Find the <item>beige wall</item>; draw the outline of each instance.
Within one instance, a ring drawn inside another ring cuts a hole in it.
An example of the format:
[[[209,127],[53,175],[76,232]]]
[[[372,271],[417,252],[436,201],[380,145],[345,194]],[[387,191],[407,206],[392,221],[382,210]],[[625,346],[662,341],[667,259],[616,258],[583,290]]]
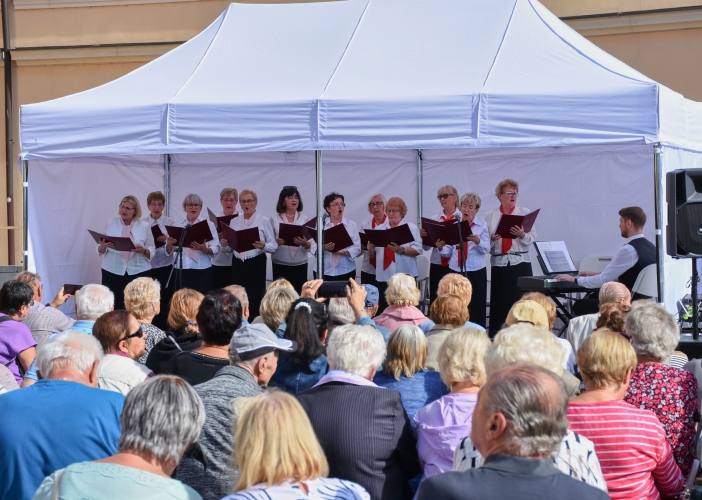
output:
[[[14,156],[19,154],[17,121],[19,105],[49,100],[91,88],[118,78],[191,38],[208,26],[228,5],[228,0],[185,0],[165,2],[158,0],[8,0],[12,7],[10,11],[14,74]],[[603,49],[650,77],[694,100],[702,100],[702,9],[688,11],[616,16],[567,20],[570,25]],[[541,0],[559,17],[589,16],[593,14],[626,13],[702,5],[702,0]],[[22,226],[21,174],[15,169],[15,225]],[[7,230],[0,229],[0,266],[8,263]],[[22,262],[22,233],[16,230],[15,249],[16,263]],[[291,3],[295,0],[248,0],[248,3]],[[0,228],[7,225],[6,208],[4,204],[0,209]],[[0,196],[5,197],[5,172],[0,175]],[[0,139],[0,157],[5,158],[5,142]],[[0,136],[4,138],[4,120],[0,125]],[[4,95],[0,95],[0,106],[4,106]]]

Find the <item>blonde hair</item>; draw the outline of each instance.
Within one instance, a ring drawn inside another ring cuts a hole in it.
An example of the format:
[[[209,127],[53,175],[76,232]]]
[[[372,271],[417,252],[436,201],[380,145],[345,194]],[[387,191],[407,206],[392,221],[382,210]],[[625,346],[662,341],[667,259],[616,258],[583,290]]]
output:
[[[196,333],[198,330],[196,318],[200,305],[204,298],[204,295],[193,289],[184,288],[175,292],[172,297],[170,303],[170,308],[167,322],[170,328],[187,333]],[[193,324],[185,324],[191,320]]]
[[[277,288],[284,288],[295,291],[294,287],[293,286],[287,279],[283,278],[279,278],[273,281],[272,281],[270,285],[268,286],[267,291],[270,291]]]
[[[637,359],[636,353],[626,337],[607,328],[600,328],[587,337],[579,349],[576,355],[577,362],[588,389],[600,389],[613,386],[619,388],[625,379],[627,371],[636,369]]]
[[[391,197],[387,202],[386,207],[385,205],[386,210],[392,207],[400,210],[400,215],[404,218],[408,211],[408,209],[404,201],[399,197]]]
[[[233,188],[224,188],[220,193],[220,200],[221,200],[226,196],[233,194],[238,203],[238,193],[237,189]]]
[[[282,391],[273,390],[252,398],[241,398],[236,406],[235,448],[235,458],[240,474],[235,491],[246,490],[259,483],[266,483],[267,486],[308,481],[328,476],[329,468],[327,460],[306,413],[296,398]]]
[[[134,220],[140,219],[142,215],[142,210],[138,198],[132,195],[124,196],[120,202],[120,206],[125,201],[134,205],[135,211]]]
[[[451,326],[457,328],[463,326],[469,318],[469,313],[463,298],[454,294],[445,294],[437,297],[430,307],[430,319],[438,325],[442,325]]]
[[[132,281],[124,288],[124,295],[125,309],[133,314],[139,320],[148,319],[152,319],[155,314],[152,305],[160,301],[160,283],[156,280],[146,277],[142,277]]]
[[[394,378],[399,381],[403,375],[408,378],[412,378],[414,374],[425,368],[428,352],[428,344],[425,334],[417,325],[406,324],[399,327],[393,332],[388,341],[387,350],[387,356],[383,366],[383,370],[386,375]]]
[[[393,306],[416,306],[419,302],[420,292],[416,285],[415,278],[409,275],[401,273],[396,273],[390,278],[385,294],[388,305]]]
[[[556,316],[556,307],[552,300],[543,294],[539,292],[530,292],[525,294],[521,297],[520,301],[530,300],[535,302],[542,306],[546,313],[548,322],[548,329],[552,330],[555,322]]]
[[[281,323],[284,322],[290,308],[290,305],[300,297],[295,290],[284,287],[277,287],[267,291],[260,304],[260,314],[263,321],[273,332],[277,331]]]
[[[563,365],[565,353],[555,335],[543,328],[526,323],[518,323],[500,331],[495,337],[492,344],[485,353],[485,364],[488,377],[500,369],[515,362],[526,362],[535,364],[552,372],[559,376],[563,376]]]
[[[371,207],[370,209],[370,204],[375,197],[380,197],[383,203],[384,207],[386,207],[387,203],[386,199],[384,195],[379,193],[377,193],[370,196],[367,206],[367,208],[368,212],[372,214]]]
[[[457,189],[454,186],[450,185],[446,185],[441,187],[437,190],[437,195],[446,194],[453,194],[455,198],[455,208],[458,209],[459,197]]]
[[[462,195],[460,199],[460,205],[469,204],[474,204],[476,207],[476,212],[481,206],[481,197],[476,193],[470,192]]]
[[[255,202],[256,202],[257,204],[258,200],[257,196],[255,192],[249,189],[243,189],[239,194],[239,199],[243,198],[246,194],[250,194]]]
[[[438,285],[437,296],[448,294],[454,294],[459,296],[465,301],[466,305],[470,304],[472,297],[472,284],[467,278],[457,273],[449,273],[440,280]]]
[[[504,188],[509,186],[514,187],[517,192],[519,191],[519,187],[517,182],[515,180],[509,179],[505,179],[498,183],[498,184],[495,189],[495,193],[497,198],[499,199],[500,195],[501,195]]]
[[[483,386],[487,379],[484,357],[487,350],[490,345],[490,340],[485,332],[476,328],[460,328],[450,332],[445,338],[439,350],[438,357],[439,373],[444,384],[449,387],[456,383],[469,382],[476,386]]]

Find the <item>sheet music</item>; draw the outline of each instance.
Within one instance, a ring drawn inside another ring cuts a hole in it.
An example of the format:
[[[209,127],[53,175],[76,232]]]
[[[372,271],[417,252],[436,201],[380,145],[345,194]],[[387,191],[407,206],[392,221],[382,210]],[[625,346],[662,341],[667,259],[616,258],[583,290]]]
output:
[[[577,271],[567,249],[564,241],[551,241],[549,242],[535,242],[535,246],[545,265],[547,274],[564,273],[573,273]]]

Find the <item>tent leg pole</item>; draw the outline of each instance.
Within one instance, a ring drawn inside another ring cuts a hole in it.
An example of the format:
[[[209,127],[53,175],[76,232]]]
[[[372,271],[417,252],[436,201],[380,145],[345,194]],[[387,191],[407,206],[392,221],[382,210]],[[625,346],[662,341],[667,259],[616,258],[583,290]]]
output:
[[[663,201],[661,197],[662,189],[662,149],[659,143],[654,146],[654,180],[655,214],[656,236],[656,256],[657,268],[658,302],[662,304],[665,302],[664,291],[664,243],[662,231],[662,225]]]
[[[26,160],[22,160],[23,192],[23,208],[22,206],[23,214],[23,269],[28,271],[28,259],[29,255],[28,246],[28,174],[29,162]]]
[[[165,207],[165,215],[169,217],[170,187],[171,189],[170,174],[170,155],[165,153],[164,158],[164,185]]]
[[[420,228],[421,226],[421,219],[423,216],[423,174],[422,151],[417,149],[417,200],[418,214],[417,223]]]
[[[323,235],[324,231],[323,218],[324,211],[322,193],[322,152],[318,150],[315,154],[316,186],[317,214],[317,279],[323,279],[324,273],[324,239]]]

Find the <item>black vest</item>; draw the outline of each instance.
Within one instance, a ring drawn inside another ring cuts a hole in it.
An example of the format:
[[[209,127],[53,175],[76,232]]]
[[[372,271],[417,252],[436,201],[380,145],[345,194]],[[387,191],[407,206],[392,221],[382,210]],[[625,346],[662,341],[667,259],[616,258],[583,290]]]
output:
[[[633,266],[618,277],[617,281],[623,284],[631,291],[641,270],[642,270],[649,265],[656,263],[656,249],[655,245],[645,238],[636,238],[627,243],[635,249],[638,255],[638,260]]]

